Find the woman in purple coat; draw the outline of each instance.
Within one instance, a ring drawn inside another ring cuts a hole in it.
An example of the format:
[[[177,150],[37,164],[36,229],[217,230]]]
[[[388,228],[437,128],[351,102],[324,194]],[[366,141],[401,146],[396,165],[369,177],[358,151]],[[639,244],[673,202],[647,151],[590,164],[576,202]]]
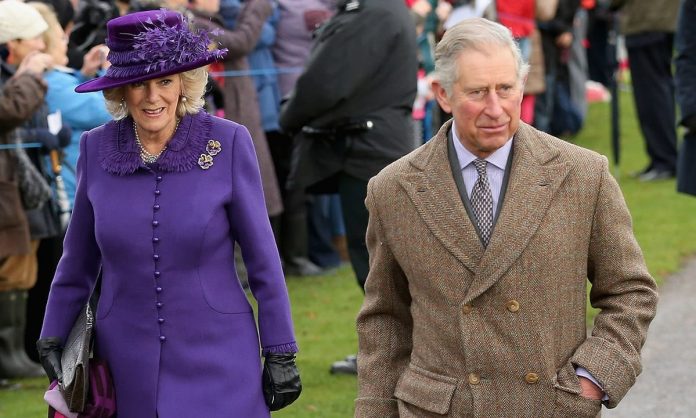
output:
[[[78,183],[73,214],[65,241],[65,248],[52,285],[38,349],[49,378],[61,380],[60,352],[80,308],[85,304],[101,269],[101,291],[96,317],[96,355],[108,362],[115,386],[118,416],[127,418],[212,417],[270,417],[269,411],[285,407],[298,397],[302,388],[294,359],[297,349],[291,319],[288,294],[266,211],[258,165],[247,128],[201,111],[207,75],[204,66],[224,56],[225,50],[210,50],[208,33],[190,31],[186,19],[177,12],[159,10],[137,13],[113,19],[107,25],[108,60],[113,64],[104,76],[79,85],[76,92],[103,91],[114,120],[82,135],[78,165]],[[233,243],[241,246],[252,292],[258,303],[258,332],[252,309],[235,273]],[[262,369],[260,355],[266,356]]]

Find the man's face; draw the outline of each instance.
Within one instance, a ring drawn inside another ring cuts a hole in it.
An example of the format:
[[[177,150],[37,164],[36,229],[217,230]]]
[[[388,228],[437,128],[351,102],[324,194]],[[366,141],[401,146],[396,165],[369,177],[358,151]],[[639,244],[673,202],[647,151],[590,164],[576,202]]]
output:
[[[453,86],[449,97],[438,81],[433,84],[435,95],[443,110],[452,114],[455,121],[458,136],[464,147],[480,158],[485,158],[504,145],[518,129],[523,88],[522,82],[518,79],[515,59],[508,49],[497,47],[490,47],[485,53],[474,50],[464,51],[457,59],[459,77]]]
[[[8,58],[8,63],[15,65],[19,65],[28,54],[32,52],[42,52],[46,47],[41,34],[36,37],[28,39],[20,39],[8,41],[7,45],[10,54]]]

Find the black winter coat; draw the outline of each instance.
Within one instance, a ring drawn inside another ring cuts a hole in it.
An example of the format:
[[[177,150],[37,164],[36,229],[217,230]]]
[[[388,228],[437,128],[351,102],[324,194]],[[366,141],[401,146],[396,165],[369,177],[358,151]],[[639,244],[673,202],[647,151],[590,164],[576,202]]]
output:
[[[681,124],[687,128],[678,156],[677,181],[677,187],[678,191],[696,196],[696,25],[696,0],[684,0],[681,6],[675,42],[677,52],[675,62],[676,73],[675,77],[677,102],[681,110]]]
[[[338,12],[319,31],[305,70],[298,80],[294,90],[281,110],[280,125],[288,133],[297,134],[289,186],[309,187],[342,172],[367,181],[385,166],[414,149],[411,112],[416,93],[417,73],[418,68],[416,34],[412,18],[403,0],[341,0],[338,4]],[[330,129],[347,123],[372,121],[372,128],[364,132],[341,133],[331,136],[310,136],[300,133],[303,127]],[[335,183],[324,184],[322,191],[335,191]]]

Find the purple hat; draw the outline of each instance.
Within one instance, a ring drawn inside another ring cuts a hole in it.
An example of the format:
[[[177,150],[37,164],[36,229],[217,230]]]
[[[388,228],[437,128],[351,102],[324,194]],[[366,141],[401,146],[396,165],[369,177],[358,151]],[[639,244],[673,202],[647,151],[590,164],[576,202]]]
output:
[[[195,32],[191,31],[187,19],[180,13],[170,10],[162,9],[133,13],[112,19],[107,24],[107,35],[106,44],[110,50],[107,58],[111,65],[107,70],[105,75],[78,85],[74,90],[79,93],[103,90],[183,72],[207,65],[224,57],[228,49],[208,50],[211,43],[208,32],[202,30]]]

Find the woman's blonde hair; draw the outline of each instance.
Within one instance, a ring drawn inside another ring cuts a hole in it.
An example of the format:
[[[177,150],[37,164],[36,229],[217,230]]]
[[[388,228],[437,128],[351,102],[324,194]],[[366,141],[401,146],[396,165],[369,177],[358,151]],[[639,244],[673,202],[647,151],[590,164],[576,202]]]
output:
[[[50,54],[54,51],[57,42],[61,42],[62,40],[56,38],[54,35],[58,30],[65,35],[63,29],[58,20],[53,7],[45,3],[39,2],[29,2],[28,4],[37,10],[49,27],[41,35],[46,48],[44,52]]]
[[[194,69],[177,74],[181,77],[182,94],[179,100],[176,111],[176,115],[180,118],[187,114],[196,114],[202,109],[205,103],[204,96],[208,78],[206,66]],[[125,104],[125,86],[120,86],[111,89],[107,89],[103,91],[108,112],[113,116],[115,120],[119,120],[128,116],[128,110]],[[186,100],[182,100],[185,96]]]

